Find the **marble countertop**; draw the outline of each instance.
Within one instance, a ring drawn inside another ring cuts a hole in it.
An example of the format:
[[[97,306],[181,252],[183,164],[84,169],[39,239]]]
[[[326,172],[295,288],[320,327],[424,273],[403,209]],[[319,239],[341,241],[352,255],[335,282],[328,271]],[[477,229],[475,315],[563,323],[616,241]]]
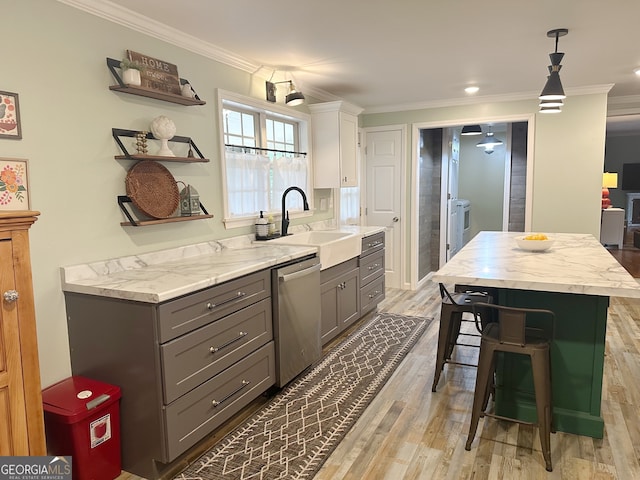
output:
[[[546,234],[555,241],[549,250],[542,252],[532,252],[519,249],[514,238],[525,234],[514,232],[480,232],[444,266],[432,275],[433,282],[455,283],[493,287],[567,293],[640,298],[640,285],[599,242],[593,235],[585,234],[550,233]]]
[[[99,261],[84,264],[61,267],[62,291],[87,294],[152,303],[159,303],[267,268],[318,252],[315,247],[282,245],[265,242],[255,242],[253,235],[208,242],[137,255]],[[349,227],[340,227],[339,230],[358,234],[364,237],[384,230],[384,227]]]

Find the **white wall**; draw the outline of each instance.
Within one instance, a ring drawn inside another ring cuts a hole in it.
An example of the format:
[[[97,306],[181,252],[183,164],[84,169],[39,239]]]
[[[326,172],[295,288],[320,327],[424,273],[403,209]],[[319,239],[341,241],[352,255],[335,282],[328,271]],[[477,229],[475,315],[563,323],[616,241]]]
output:
[[[458,198],[470,200],[470,226],[472,239],[480,231],[485,230],[498,231],[502,230],[504,196],[505,152],[506,139],[504,134],[495,134],[496,138],[503,140],[503,145],[496,146],[492,154],[486,154],[483,148],[479,148],[475,145],[484,137],[466,136],[461,136],[460,151],[459,186]]]
[[[606,94],[569,97],[565,100],[565,106],[561,114],[539,114],[536,119],[533,189],[533,209],[532,230],[554,232],[570,232],[591,233],[599,239],[601,207],[602,172],[604,171],[604,151],[606,128]]]
[[[6,40],[1,55],[0,90],[19,93],[23,140],[0,139],[0,157],[26,158],[29,162],[32,208],[42,213],[31,230],[31,246],[41,372],[43,388],[71,374],[66,319],[59,269],[63,266],[163,249],[251,232],[251,228],[225,230],[223,225],[216,90],[220,88],[260,99],[264,99],[264,80],[190,52],[51,0],[22,0],[2,2],[2,37]],[[193,184],[213,219],[144,227],[121,227],[122,216],[115,198],[125,193],[124,179],[131,162],[113,159],[120,153],[110,131],[113,127],[136,130],[146,130],[151,120],[161,114],[169,116],[177,126],[177,135],[190,136],[210,162],[193,164],[165,163],[176,179]],[[180,76],[189,79],[200,97],[208,103],[204,106],[183,106],[110,91],[108,87],[116,83],[106,66],[106,57],[121,59],[128,48],[177,65]]]

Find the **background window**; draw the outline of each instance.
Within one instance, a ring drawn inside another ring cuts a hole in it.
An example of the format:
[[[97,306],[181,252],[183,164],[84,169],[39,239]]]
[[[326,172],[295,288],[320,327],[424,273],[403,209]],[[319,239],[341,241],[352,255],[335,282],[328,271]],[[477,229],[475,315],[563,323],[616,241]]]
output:
[[[225,216],[229,219],[246,217],[253,218],[263,211],[279,212],[281,208],[281,200],[284,190],[290,186],[298,186],[306,192],[309,200],[311,191],[309,160],[306,155],[300,154],[300,139],[301,122],[247,106],[234,104],[223,109],[223,136],[225,144],[225,177],[227,202]],[[289,195],[286,207],[289,211],[302,210],[302,198],[298,195]]]

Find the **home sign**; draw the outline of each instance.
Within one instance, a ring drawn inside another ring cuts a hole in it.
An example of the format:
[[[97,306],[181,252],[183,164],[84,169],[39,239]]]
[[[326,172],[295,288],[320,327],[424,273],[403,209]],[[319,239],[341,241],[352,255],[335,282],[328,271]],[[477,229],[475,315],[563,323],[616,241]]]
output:
[[[181,89],[180,80],[178,73],[177,66],[170,63],[129,50],[127,50],[127,55],[130,60],[139,63],[143,68],[141,75],[142,87],[166,93],[181,95]]]

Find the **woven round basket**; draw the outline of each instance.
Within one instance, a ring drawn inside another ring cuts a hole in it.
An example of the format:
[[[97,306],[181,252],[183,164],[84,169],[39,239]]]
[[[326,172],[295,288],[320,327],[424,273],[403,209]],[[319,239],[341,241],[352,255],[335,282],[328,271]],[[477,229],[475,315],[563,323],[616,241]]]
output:
[[[128,172],[125,180],[126,192],[134,205],[144,214],[150,217],[159,219],[171,217],[179,207],[179,194],[178,187],[174,178],[166,167],[155,161],[145,160],[134,164]]]

